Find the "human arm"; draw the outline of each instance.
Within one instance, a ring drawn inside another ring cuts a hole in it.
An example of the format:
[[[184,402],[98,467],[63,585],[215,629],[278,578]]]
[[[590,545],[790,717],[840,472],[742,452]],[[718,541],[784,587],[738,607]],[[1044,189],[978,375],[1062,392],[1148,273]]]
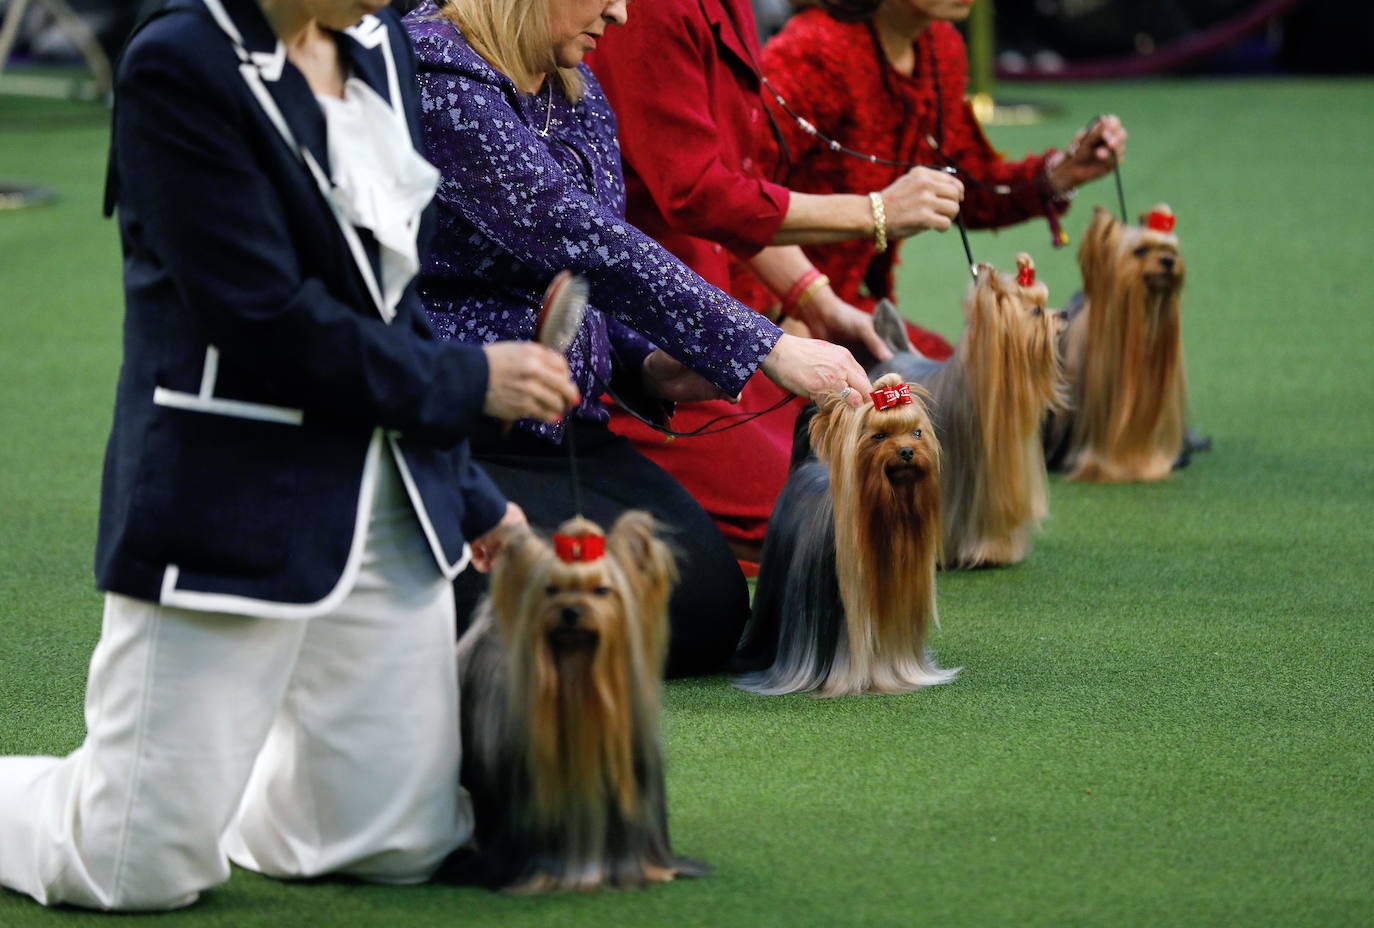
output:
[[[752,166],[756,154],[763,164],[805,156],[815,140],[792,130],[776,108],[765,112],[763,96],[739,77],[726,24],[708,22],[709,15],[695,3],[667,0],[636,7],[628,23],[598,52],[593,66],[620,120],[623,153],[666,223],[675,231],[718,243],[745,260],[767,245],[823,243],[870,237],[874,232],[874,220],[867,190],[830,194],[805,194],[765,180]],[[906,237],[928,228],[945,229],[958,210],[959,182],[937,171],[914,169],[883,190],[890,237]],[[787,151],[782,156],[754,140],[766,135],[770,118],[783,134]],[[746,153],[741,159],[728,141],[742,137]],[[661,92],[664,73],[672,74],[672,93]]]
[[[816,288],[810,297],[791,306],[784,306],[783,311],[805,323],[814,336],[852,348],[861,347],[879,361],[887,361],[891,356],[891,351],[875,331],[872,316],[840,299],[827,282]],[[814,267],[799,247],[772,247],[764,250],[748,261],[749,268],[775,294],[782,297]]]
[[[437,64],[421,72],[425,149],[444,177],[436,196],[442,208],[528,267],[538,280],[565,268],[588,279],[591,305],[681,360],[731,394],[738,392],[780,335],[776,327],[709,284],[581,187],[559,164],[513,107],[514,89],[493,71],[462,57],[449,68]],[[422,45],[422,52],[436,59],[464,51]]]
[[[959,211],[964,194],[964,185],[949,173],[918,166],[909,170],[879,192],[884,201],[886,233],[890,240],[906,238],[927,230],[943,231],[949,228]],[[863,194],[806,194],[793,191],[788,209],[778,232],[770,243],[774,245],[818,244],[874,236],[876,221],[870,196]]]
[[[791,19],[781,33],[769,40],[760,59],[767,82],[761,94],[767,106],[768,128],[754,131],[756,156],[769,176],[785,184],[799,167],[816,195],[793,192],[789,212],[773,244],[809,244],[871,237],[875,230],[869,191],[882,191],[890,240],[897,240],[927,229],[946,230],[958,210],[961,184],[943,172],[924,168],[880,167],[887,179],[880,185],[855,188],[852,169],[858,162],[853,156],[831,150],[830,143],[864,138],[871,131],[865,118],[865,100],[857,97],[855,69],[870,67],[855,57],[874,54],[868,29],[860,24],[839,24],[819,10],[806,10]],[[879,155],[900,160],[900,153],[879,149]]]
[[[520,113],[514,86],[478,58],[450,29],[425,27],[412,31],[426,66],[420,75],[426,152],[444,176],[436,198],[454,217],[531,269],[538,278],[566,268],[587,278],[592,306],[629,327],[702,376],[727,395],[736,395],[761,364],[769,378],[809,396],[824,389],[841,389],[854,371],[867,383],[846,351],[827,344],[805,349],[789,343],[778,352],[781,333],[776,327],[705,281],[587,191],[554,160]],[[814,372],[798,369],[818,358],[822,361]],[[850,366],[831,356],[838,351]]]
[[[1089,126],[1079,131],[1064,150],[1049,155],[1046,160],[1046,171],[1049,182],[1057,193],[1065,194],[1108,173],[1125,155],[1127,133],[1116,114],[1108,114],[1099,117]]]

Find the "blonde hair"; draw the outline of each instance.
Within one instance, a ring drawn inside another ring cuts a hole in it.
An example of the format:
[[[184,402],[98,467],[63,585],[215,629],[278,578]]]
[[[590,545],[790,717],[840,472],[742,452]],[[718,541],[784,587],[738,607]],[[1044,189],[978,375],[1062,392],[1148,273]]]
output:
[[[439,0],[439,14],[456,25],[474,50],[496,69],[511,79],[522,92],[542,74],[558,82],[566,98],[575,102],[581,98],[584,89],[582,76],[576,68],[561,68],[556,65],[549,42],[549,0]]]

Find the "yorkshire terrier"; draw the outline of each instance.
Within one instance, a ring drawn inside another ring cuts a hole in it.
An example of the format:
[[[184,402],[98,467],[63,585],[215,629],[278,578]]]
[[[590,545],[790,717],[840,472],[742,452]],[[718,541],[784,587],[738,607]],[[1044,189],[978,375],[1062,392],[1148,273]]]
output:
[[[877,328],[894,351],[894,358],[873,368],[873,374],[894,371],[929,390],[936,431],[944,450],[940,484],[943,530],[941,567],[950,568],[1000,566],[1019,562],[1029,554],[1031,532],[1048,513],[1047,480],[1040,430],[1048,410],[1064,407],[1065,392],[1057,345],[1063,325],[1063,313],[1046,309],[1047,288],[1036,280],[1033,260],[1025,253],[1017,255],[1017,275],[1002,274],[989,264],[978,264],[977,275],[964,300],[965,329],[952,359],[937,363],[912,352],[896,309],[886,302],[879,305]]]
[[[667,641],[667,603],[677,575],[672,555],[647,513],[630,511],[618,519],[608,537],[592,522],[579,518],[566,522],[550,543],[527,529],[515,532],[494,564],[489,595],[457,646],[462,704],[463,784],[472,795],[476,824],[469,878],[520,893],[635,886],[704,874],[702,865],[673,855],[668,837],[663,760],[658,728],[662,671]]]
[[[816,450],[793,469],[776,505],[766,533],[752,613],[735,664],[747,672],[734,681],[740,688],[767,695],[807,692],[826,697],[868,692],[899,693],[950,680],[958,671],[938,668],[924,650],[928,626],[937,620],[935,572],[940,533],[940,448],[918,388],[891,374],[878,380],[870,400],[856,410],[837,394],[824,398],[800,438]]]
[[[1157,481],[1167,477],[1177,462],[1186,463],[1185,433],[1187,397],[1180,324],[1180,298],[1186,271],[1174,230],[1175,216],[1167,205],[1159,204],[1141,219],[1140,225],[1125,225],[1103,208],[1096,209],[1078,253],[1084,284],[1082,298],[1064,309],[1070,320],[1061,345],[1070,387],[1070,409],[1048,421],[1044,434],[1046,455],[1052,468],[1065,470],[1067,480],[1103,483]]]

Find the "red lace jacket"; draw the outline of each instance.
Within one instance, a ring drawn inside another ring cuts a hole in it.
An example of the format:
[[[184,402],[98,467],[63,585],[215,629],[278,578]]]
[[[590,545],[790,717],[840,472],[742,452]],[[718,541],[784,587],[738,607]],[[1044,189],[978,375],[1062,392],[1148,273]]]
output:
[[[763,50],[762,71],[794,112],[815,125],[819,132],[849,148],[887,160],[957,166],[966,189],[964,217],[969,228],[1002,227],[1039,215],[1061,214],[1067,205],[1051,198],[1042,174],[1046,153],[1010,163],[988,143],[966,101],[967,61],[963,39],[951,24],[936,21],[916,41],[916,68],[910,77],[890,67],[870,24],[837,22],[817,8],[798,13]],[[756,135],[757,161],[777,182],[793,190],[810,193],[863,193],[883,189],[907,169],[868,162],[830,149],[775,103],[765,88],[764,95],[778,133],[763,125]],[[875,255],[871,239],[805,247],[810,260],[829,277],[836,294],[857,306],[871,309],[879,295],[890,294],[897,244],[882,255]],[[744,268],[736,266],[732,290],[739,299],[761,310],[775,300]],[[995,193],[988,187],[1011,187],[1011,194]],[[938,141],[943,157],[931,146],[930,139]]]

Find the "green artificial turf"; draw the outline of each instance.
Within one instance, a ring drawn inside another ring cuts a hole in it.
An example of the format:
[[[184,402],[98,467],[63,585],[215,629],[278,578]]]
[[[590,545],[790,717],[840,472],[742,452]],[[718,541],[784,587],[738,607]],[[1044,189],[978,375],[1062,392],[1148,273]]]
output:
[[[1052,516],[1030,560],[1015,569],[942,575],[938,658],[965,671],[952,685],[904,697],[766,699],[736,692],[721,678],[669,684],[666,718],[673,837],[680,850],[713,863],[713,877],[636,892],[528,899],[448,887],[386,888],[335,882],[291,886],[239,871],[192,910],[145,921],[160,926],[781,926],[1347,926],[1374,923],[1373,561],[1374,346],[1374,171],[1374,82],[1242,80],[1013,88],[1008,92],[1062,104],[1064,116],[1036,127],[992,129],[992,140],[1013,155],[1063,142],[1097,111],[1119,112],[1132,134],[1124,184],[1133,214],[1162,199],[1176,208],[1189,274],[1183,309],[1195,422],[1216,446],[1166,483],[1146,486],[1052,486]],[[98,633],[100,601],[89,580],[100,461],[119,358],[120,301],[115,227],[97,218],[107,115],[87,106],[0,98],[0,178],[42,181],[60,189],[58,204],[0,216],[0,753],[66,752],[80,742],[85,664]],[[925,234],[905,246],[900,293],[906,312],[954,338],[967,274],[957,236]],[[1016,250],[1032,252],[1056,302],[1078,285],[1072,247],[1054,252],[1039,221],[1000,234],[974,233],[975,257],[1009,268]],[[49,912],[12,893],[0,893],[0,927],[89,923],[94,915]],[[1094,203],[1115,204],[1110,180],[1083,191],[1065,225],[1076,237]]]

